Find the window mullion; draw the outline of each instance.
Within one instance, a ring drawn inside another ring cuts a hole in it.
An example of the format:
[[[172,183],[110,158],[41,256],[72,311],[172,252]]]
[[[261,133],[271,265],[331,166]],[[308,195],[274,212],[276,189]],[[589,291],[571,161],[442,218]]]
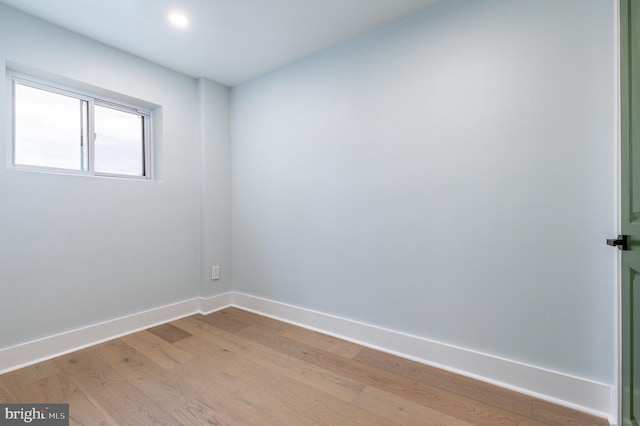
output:
[[[92,173],[95,173],[95,140],[96,138],[94,120],[94,100],[90,99],[87,103],[87,133],[88,137],[87,144],[87,155],[88,165],[87,170]]]
[[[80,170],[87,171],[88,163],[88,157],[87,153],[88,147],[88,113],[87,115],[88,103],[84,100],[79,100],[80,112],[79,116],[80,126]]]

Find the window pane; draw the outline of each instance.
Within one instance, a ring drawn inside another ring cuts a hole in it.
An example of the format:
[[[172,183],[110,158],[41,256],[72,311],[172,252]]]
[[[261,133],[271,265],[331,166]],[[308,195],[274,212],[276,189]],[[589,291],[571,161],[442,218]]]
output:
[[[82,147],[81,142],[82,128],[87,127],[82,124],[82,116],[86,114],[87,103],[78,99],[19,84],[15,84],[15,145],[14,159],[16,165],[27,165],[82,170]]]
[[[143,125],[143,116],[102,106],[94,105],[94,123],[96,136],[95,143],[95,171],[99,173],[109,173],[144,176]]]

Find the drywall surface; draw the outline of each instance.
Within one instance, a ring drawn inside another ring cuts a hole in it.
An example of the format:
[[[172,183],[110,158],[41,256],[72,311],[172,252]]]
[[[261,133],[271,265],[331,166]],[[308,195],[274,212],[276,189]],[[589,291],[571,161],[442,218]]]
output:
[[[571,1],[454,0],[235,88],[232,93],[232,234],[234,290],[414,335],[611,385],[614,381],[616,253],[603,243],[615,230],[615,33],[614,2],[597,0]]]
[[[201,180],[200,184],[201,194],[201,296],[206,297],[231,291],[232,286],[231,265],[231,194],[230,147],[230,88],[206,79],[199,79],[198,84],[201,138],[200,162],[201,166]],[[220,270],[219,280],[212,280],[212,266],[218,266]]]
[[[7,100],[0,105],[0,282],[0,348],[193,298],[200,294],[200,227],[199,212],[200,136],[197,81],[186,77],[0,5],[0,99]],[[155,107],[154,149],[156,181],[77,176],[12,170],[7,156],[11,137],[8,128],[8,93],[5,81],[5,65],[142,100]]]

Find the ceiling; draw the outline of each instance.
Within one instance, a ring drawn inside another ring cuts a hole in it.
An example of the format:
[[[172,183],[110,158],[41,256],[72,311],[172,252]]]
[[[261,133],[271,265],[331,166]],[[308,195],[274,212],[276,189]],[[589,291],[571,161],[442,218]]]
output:
[[[194,77],[205,77],[230,86],[234,86],[339,43],[434,5],[443,0],[107,0],[0,0],[0,2],[104,43]],[[182,29],[173,28],[168,22],[168,14],[173,11],[180,11],[190,19],[189,27]]]

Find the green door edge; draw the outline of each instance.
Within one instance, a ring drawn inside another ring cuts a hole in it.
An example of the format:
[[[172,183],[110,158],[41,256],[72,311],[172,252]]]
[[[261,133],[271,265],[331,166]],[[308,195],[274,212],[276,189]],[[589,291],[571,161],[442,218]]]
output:
[[[635,168],[632,156],[634,135],[634,130],[640,127],[640,118],[635,107],[640,99],[639,86],[632,81],[640,82],[640,76],[637,53],[640,46],[638,36],[639,26],[637,22],[640,12],[640,0],[620,0],[620,68],[621,170],[621,219],[622,233],[629,236],[632,240],[629,245],[632,246],[637,226],[633,226],[636,218],[633,212],[633,186],[632,172]],[[633,324],[635,319],[632,301],[634,297],[632,283],[635,275],[634,266],[638,256],[633,250],[622,254],[622,285],[620,297],[621,323],[621,390],[621,425],[626,426],[638,425],[636,418],[637,407],[633,407],[634,387],[639,385],[634,382],[634,355]]]

